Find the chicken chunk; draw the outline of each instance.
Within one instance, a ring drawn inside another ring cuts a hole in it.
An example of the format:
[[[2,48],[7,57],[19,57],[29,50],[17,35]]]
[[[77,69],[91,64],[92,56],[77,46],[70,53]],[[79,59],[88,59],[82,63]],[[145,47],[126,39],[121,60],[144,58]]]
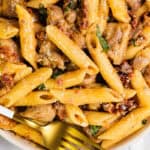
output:
[[[49,25],[49,23],[52,24],[56,25],[59,21],[64,19],[63,12],[61,8],[55,5],[53,5],[49,7],[48,10],[48,16],[47,21]]]
[[[135,11],[141,6],[142,0],[126,0],[127,3],[132,10],[133,11]]]
[[[78,11],[77,16],[77,24],[79,27],[79,28],[81,31],[87,29],[89,27],[88,16],[88,4],[86,0],[84,0],[79,3],[81,3],[80,6],[81,4],[81,9]]]
[[[67,116],[66,109],[65,110],[65,105],[62,104],[58,102],[56,102],[55,105],[56,112],[58,117],[59,117],[60,120],[65,120]]]
[[[30,118],[38,121],[45,122],[50,122],[54,120],[52,119],[54,119],[56,115],[56,111],[51,104],[46,104],[48,105],[43,105],[31,107],[27,108],[27,110],[21,113],[20,114],[24,117]]]
[[[49,67],[56,68],[56,67],[60,69],[64,69],[65,67],[65,59],[66,59],[64,55],[59,54],[59,53],[56,47],[51,43],[47,41],[44,41],[41,45],[39,53],[40,53],[37,61],[38,61],[39,64],[43,66],[47,66]]]
[[[13,17],[17,17],[15,10],[16,4],[24,5],[24,0],[1,0],[2,2],[2,12],[1,12],[3,16],[11,18]]]
[[[19,63],[20,61],[19,53],[18,52],[18,48],[16,44],[13,40],[9,39],[7,40],[0,40],[0,62],[3,61],[5,61],[13,63]]]

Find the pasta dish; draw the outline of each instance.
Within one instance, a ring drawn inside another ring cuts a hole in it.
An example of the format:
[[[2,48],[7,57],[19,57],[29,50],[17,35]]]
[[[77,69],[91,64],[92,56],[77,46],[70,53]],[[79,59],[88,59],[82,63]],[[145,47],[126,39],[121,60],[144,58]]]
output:
[[[87,136],[93,141],[100,144],[104,148],[108,149],[145,126],[150,115],[150,0],[52,0],[0,0],[0,104],[16,112],[20,115],[24,117],[47,123],[55,120],[59,120],[80,127]],[[43,141],[39,132],[23,124],[19,123],[0,115],[0,128],[6,130],[12,131],[42,146],[43,146]]]

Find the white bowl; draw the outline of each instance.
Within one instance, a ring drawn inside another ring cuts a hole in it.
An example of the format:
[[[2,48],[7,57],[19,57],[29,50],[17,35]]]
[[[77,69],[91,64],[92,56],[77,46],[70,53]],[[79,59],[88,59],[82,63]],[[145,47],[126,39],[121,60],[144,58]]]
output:
[[[148,123],[143,129],[137,132],[133,135],[128,138],[111,149],[112,150],[149,150],[150,144],[148,140],[147,143],[144,142],[146,141],[143,141],[144,137],[148,135],[150,135],[150,123]],[[29,141],[24,139],[19,136],[15,135],[15,134],[8,131],[0,130],[0,135],[11,143],[20,148],[23,150],[43,150],[43,148]],[[143,147],[146,145],[145,144],[149,144],[148,145],[147,147]]]

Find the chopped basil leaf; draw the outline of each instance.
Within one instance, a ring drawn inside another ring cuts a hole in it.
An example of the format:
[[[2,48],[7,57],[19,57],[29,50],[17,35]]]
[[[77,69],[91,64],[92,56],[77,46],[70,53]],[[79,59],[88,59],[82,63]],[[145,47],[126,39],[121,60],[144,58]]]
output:
[[[68,6],[64,8],[64,11],[67,12],[71,9],[69,8]]]
[[[70,1],[66,7],[65,7],[64,11],[69,11],[71,9],[75,9],[77,5],[77,4],[74,0],[70,0]]]
[[[39,19],[41,23],[45,25],[46,24],[46,20],[48,15],[47,12],[47,10],[42,3],[41,5],[40,3],[39,7],[39,11],[38,9],[39,15]]]
[[[143,119],[142,122],[143,125],[147,124],[147,120],[145,119]]]
[[[105,52],[107,52],[109,50],[109,46],[107,42],[104,38],[104,36],[103,38],[100,32],[99,26],[97,26],[96,29],[96,34],[102,47]]]
[[[36,88],[39,90],[45,90],[46,88],[47,87],[43,84],[41,84]]]
[[[131,44],[134,46],[136,46],[136,40],[135,39],[131,39]]]
[[[59,69],[55,70],[54,71],[52,75],[52,78],[55,78],[53,79],[58,78],[56,77],[64,73],[64,71],[62,70],[57,70]]]
[[[97,134],[101,127],[102,129],[102,126],[97,126],[93,125],[89,127],[91,134],[94,136]]]

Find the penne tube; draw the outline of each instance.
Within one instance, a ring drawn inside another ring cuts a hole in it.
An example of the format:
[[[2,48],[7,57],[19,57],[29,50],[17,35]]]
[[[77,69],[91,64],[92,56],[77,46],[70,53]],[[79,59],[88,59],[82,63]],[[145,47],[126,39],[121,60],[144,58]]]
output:
[[[112,114],[104,112],[90,111],[84,111],[85,117],[87,118],[89,125],[92,125],[101,126],[105,128],[108,128],[110,125],[111,124],[119,118],[119,115],[115,114]]]
[[[131,83],[134,89],[137,90],[142,90],[146,88],[148,88],[148,86],[145,80],[144,81],[144,77],[143,77],[141,72],[137,70],[134,70],[134,71],[131,78]]]
[[[0,39],[7,39],[12,38],[17,35],[19,31],[17,27],[16,27],[8,20],[1,18],[0,19]]]
[[[46,81],[45,86],[48,88],[46,89],[61,88],[67,88],[78,85],[83,82],[84,78],[86,74],[86,70],[82,69],[79,70],[70,72],[69,72],[62,74],[64,75],[60,75],[55,79],[50,79]]]
[[[66,104],[65,106],[65,110],[67,115],[67,119],[74,124],[84,127],[88,126],[88,122],[82,110],[77,106],[69,104]]]
[[[126,50],[128,45],[130,32],[131,32],[131,25],[129,24],[125,24],[126,23],[122,24],[118,24],[118,26],[120,26],[120,28],[122,31],[122,35],[123,33],[122,38],[120,42],[119,46],[120,47],[116,49],[114,55],[113,62],[115,65],[119,65],[124,61],[126,53]]]
[[[46,27],[46,30],[49,40],[53,42],[67,57],[80,68],[83,69],[87,69],[87,72],[90,74],[94,74],[98,73],[98,69],[97,67],[87,55],[81,50],[77,44],[70,39],[60,30],[56,27],[52,25],[50,25]],[[78,58],[83,58],[81,59]]]
[[[125,93],[125,99],[129,99],[135,96],[136,94],[136,90],[128,88],[126,88],[124,89]]]
[[[0,64],[1,72],[2,74],[6,73],[10,74],[14,74],[18,72],[18,70],[19,70],[23,69],[27,67],[25,64],[17,64],[8,62],[4,62],[6,63]]]
[[[99,4],[100,2],[99,9],[99,16],[98,23],[100,31],[100,32],[102,35],[105,29],[106,29],[108,17],[109,15],[109,9],[107,0],[100,0]]]
[[[89,26],[93,24],[97,23],[98,19],[99,4],[99,0],[93,0],[91,4],[91,0],[87,0],[86,2],[87,4],[88,18],[88,20]]]
[[[24,68],[23,68],[17,72],[14,78],[14,81],[17,82],[19,81],[28,75],[32,73],[32,68],[30,67],[26,67]]]
[[[37,8],[41,7],[39,6],[42,5],[46,8],[53,4],[57,3],[59,1],[57,0],[29,0],[31,1],[27,2],[27,6],[30,7],[39,9]]]
[[[131,80],[132,85],[137,92],[137,94],[140,106],[145,106],[143,107],[147,106],[145,107],[150,107],[150,88],[149,88],[140,71],[136,70],[133,72],[133,74]]]
[[[44,146],[44,144],[43,139],[40,133],[29,127],[25,125],[21,124],[19,124],[13,120],[5,117],[5,116],[0,115],[0,128],[4,130],[11,131],[21,136],[30,140],[43,146]]]
[[[27,76],[16,84],[7,94],[0,98],[0,104],[4,104],[5,106],[9,107],[13,105],[19,100],[21,100],[21,98],[25,96],[29,93],[39,85],[43,83],[51,76],[52,72],[52,70],[48,68],[42,68],[40,69],[39,69],[35,72],[30,74],[30,75]]]
[[[147,58],[150,59],[150,46],[149,46],[145,48],[136,55],[138,56],[142,56]]]
[[[30,74],[31,72],[32,74],[32,68],[30,67],[25,66],[27,65],[21,64],[16,64],[7,62],[5,63],[0,65],[1,69],[1,73],[3,74],[7,73],[8,74],[14,74],[14,81],[17,82],[22,79],[26,76]]]
[[[28,126],[21,124],[15,124],[17,125],[9,130],[12,131],[16,133],[18,135],[28,139],[42,146],[45,146],[42,135],[37,131],[32,128],[31,128]]]
[[[116,92],[108,88],[107,88],[101,87],[103,88],[95,88],[85,89],[65,89],[67,90],[51,89],[50,92],[51,94],[62,103],[67,104],[80,105],[89,104],[98,103],[115,102],[119,102],[123,100],[123,98]]]
[[[23,97],[18,101],[13,105],[15,106],[34,106],[38,105],[49,104],[53,103],[57,101],[50,93],[51,92],[45,91],[34,91],[36,92],[32,92],[27,95],[24,97]]]
[[[139,108],[133,111],[129,114],[123,118],[119,121],[115,123],[112,127],[105,132],[101,134],[98,138],[103,140],[102,145],[103,148],[108,148],[112,146],[116,143],[117,143],[123,139],[127,137],[140,129],[144,127],[143,122],[143,120],[147,119],[150,115],[150,110],[147,108]],[[124,132],[119,132],[122,131]]]
[[[146,2],[139,8],[135,11],[136,21],[138,22],[141,16],[147,11],[148,11],[148,6],[149,2],[148,1]]]
[[[89,51],[93,59],[96,63],[99,68],[100,72],[102,76],[109,86],[124,96],[124,89],[121,81],[116,71],[113,67],[107,56],[105,52],[102,52],[102,48],[98,40],[98,39],[94,33],[89,33],[87,36],[86,40],[88,48]]]
[[[150,64],[150,47],[147,47],[145,48],[139,52],[137,54],[135,58],[134,59],[133,64],[133,68],[136,70],[142,71],[143,70]]]
[[[142,31],[143,35],[145,39],[142,43],[142,44],[138,46],[130,45],[127,49],[125,60],[126,58],[127,60],[130,59],[132,59],[135,55],[145,47],[149,45],[150,43],[150,26],[145,26]]]
[[[148,89],[144,89],[141,91],[137,91],[137,95],[139,99],[140,106],[146,107],[150,108],[150,88],[146,88]]]
[[[126,0],[117,0],[119,1],[113,0],[108,0],[108,3],[112,11],[113,16],[119,21],[121,22],[128,23],[129,23],[131,19],[128,13],[127,5],[125,1]]]
[[[24,7],[20,5],[16,5],[16,12],[18,16],[19,20],[20,34],[21,50],[22,55],[24,59],[30,63],[34,68],[37,68],[36,59],[36,41],[34,27],[33,18],[30,14]]]

